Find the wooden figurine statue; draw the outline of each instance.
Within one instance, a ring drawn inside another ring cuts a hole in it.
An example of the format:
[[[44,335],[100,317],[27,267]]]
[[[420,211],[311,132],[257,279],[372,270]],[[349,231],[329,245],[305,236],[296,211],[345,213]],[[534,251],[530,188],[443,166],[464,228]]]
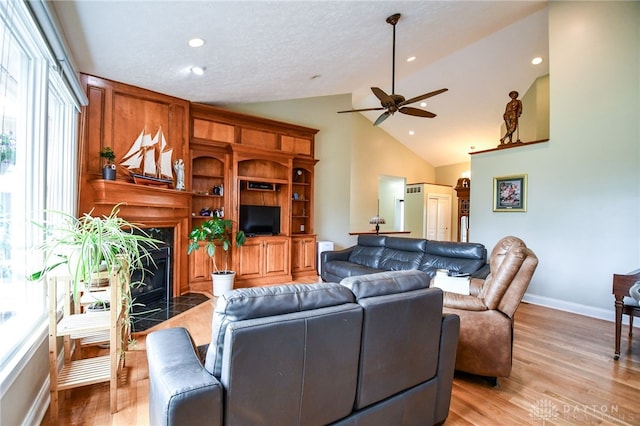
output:
[[[505,144],[506,139],[509,139],[508,143],[513,143],[512,139],[513,135],[517,128],[518,124],[518,120],[522,113],[522,102],[517,99],[520,94],[516,91],[511,91],[509,94],[511,101],[508,102],[506,106],[505,112],[503,115],[506,127],[506,134],[500,139],[501,145]],[[517,143],[521,142],[518,136]]]

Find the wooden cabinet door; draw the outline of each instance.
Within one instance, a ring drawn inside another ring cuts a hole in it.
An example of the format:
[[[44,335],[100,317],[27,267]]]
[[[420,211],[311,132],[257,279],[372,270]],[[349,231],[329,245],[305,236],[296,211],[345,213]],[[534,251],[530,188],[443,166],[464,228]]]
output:
[[[316,240],[315,236],[306,236],[304,237],[293,237],[292,240],[291,261],[292,269],[292,273],[297,274],[304,272],[311,272],[315,273],[316,265]]]
[[[211,279],[211,274],[213,271],[212,262],[207,253],[205,248],[201,248],[191,254],[190,263],[190,281],[209,280]]]
[[[264,244],[264,276],[277,275],[286,275],[290,274],[289,240],[288,238],[271,238],[269,239],[265,239]]]
[[[303,240],[303,245],[301,253],[302,259],[302,268],[305,270],[316,270],[316,242],[315,237],[308,237]]]
[[[237,273],[239,278],[244,279],[257,278],[262,277],[264,260],[263,239],[259,238],[247,238],[247,239],[244,245],[240,247],[238,251],[239,255],[238,269]]]

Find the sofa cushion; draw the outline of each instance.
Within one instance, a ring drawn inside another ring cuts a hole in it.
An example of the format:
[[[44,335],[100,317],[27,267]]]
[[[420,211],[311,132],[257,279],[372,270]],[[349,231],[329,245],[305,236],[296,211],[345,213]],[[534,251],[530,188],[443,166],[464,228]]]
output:
[[[428,380],[436,375],[438,363],[438,349],[442,318],[442,306],[443,294],[441,289],[428,289],[429,282],[427,274],[416,270],[382,272],[381,273],[343,279],[340,283],[350,288],[356,296],[358,304],[363,307],[364,315],[358,385],[355,408],[360,409],[385,400],[403,390],[408,389]]]
[[[441,241],[427,241],[425,251],[426,253],[434,255],[448,257],[466,259],[481,260],[486,261],[486,249],[483,244],[475,243],[464,243]]]
[[[379,268],[383,270],[390,271],[418,269],[423,256],[423,252],[416,252],[385,248],[383,251],[379,264]]]
[[[323,267],[323,273],[328,274],[334,275],[338,277],[343,277],[358,276],[362,275],[375,273],[384,271],[381,269],[373,268],[355,263],[347,261],[332,261],[327,263]]]
[[[285,314],[350,303],[354,302],[354,296],[347,288],[336,283],[321,283],[319,284],[295,284],[237,289],[226,293],[217,299],[212,321],[212,338],[206,354],[205,368],[216,377],[220,377],[222,361],[224,336],[229,323],[241,320]]]
[[[423,272],[416,270],[406,270],[402,271],[386,271],[368,275],[349,277],[342,280],[340,284],[348,288],[355,296],[357,300],[364,298],[405,292],[429,287],[429,280],[428,275]]]
[[[371,268],[379,269],[379,262],[385,247],[386,237],[367,235],[360,235],[358,239],[358,244],[353,249],[349,257],[349,262],[365,266]]]
[[[486,250],[484,245],[476,243],[462,243],[438,241],[427,241],[424,255],[418,269],[427,273],[432,277],[437,269],[444,269],[457,272],[472,273],[478,270],[484,266],[486,262]]]
[[[363,311],[361,307],[353,302],[339,305],[268,317],[251,319],[229,323],[225,334],[224,349],[220,380],[225,390],[225,425],[320,425],[329,424],[347,416],[353,409],[357,386]]]

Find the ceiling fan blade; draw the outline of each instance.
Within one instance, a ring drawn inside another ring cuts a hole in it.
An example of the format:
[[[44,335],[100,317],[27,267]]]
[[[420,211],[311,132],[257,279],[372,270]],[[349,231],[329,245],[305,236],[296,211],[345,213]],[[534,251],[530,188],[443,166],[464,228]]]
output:
[[[376,126],[380,124],[390,116],[393,115],[388,111],[386,111],[378,117],[374,124],[374,126]]]
[[[371,87],[371,89],[374,94],[383,104],[390,101],[393,102],[391,96],[389,95],[381,89],[376,87]]]
[[[386,108],[380,107],[376,107],[374,108],[355,109],[349,110],[339,111],[336,113],[348,113],[366,111],[370,111],[383,110]]]
[[[410,107],[403,107],[399,109],[401,113],[414,116],[429,118],[433,118],[437,116],[434,113],[416,108]]]
[[[438,90],[427,93],[401,102],[398,106],[406,105],[420,101],[442,93],[448,91],[447,87],[442,89]]]

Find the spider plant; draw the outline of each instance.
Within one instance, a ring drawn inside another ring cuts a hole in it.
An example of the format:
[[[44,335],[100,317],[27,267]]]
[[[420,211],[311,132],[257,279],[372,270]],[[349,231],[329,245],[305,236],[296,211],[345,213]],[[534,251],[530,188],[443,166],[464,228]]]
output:
[[[145,266],[153,262],[150,250],[156,249],[161,241],[152,238],[136,224],[129,222],[118,216],[120,205],[116,205],[108,216],[96,217],[92,215],[93,211],[78,218],[62,212],[51,211],[47,213],[51,220],[41,224],[35,223],[45,234],[44,241],[35,247],[44,254],[44,267],[26,278],[33,281],[44,279],[46,274],[59,268],[66,267],[66,272],[72,278],[73,296],[76,301],[81,290],[91,284],[92,278],[97,272],[107,271],[109,275],[119,274],[121,283],[130,283],[122,287],[122,299],[125,327],[123,334],[123,343],[128,341],[129,347],[135,342],[130,340],[130,329],[131,321],[130,308],[134,303],[131,296],[131,286],[143,285]],[[131,273],[135,270],[142,270],[142,276],[139,282],[130,282]]]
[[[62,212],[47,212],[52,218],[56,216],[62,220],[53,220],[40,224],[34,223],[44,231],[46,238],[35,248],[44,253],[44,266],[27,278],[31,280],[40,280],[49,272],[66,265],[68,274],[73,278],[73,293],[76,298],[78,291],[92,279],[92,275],[105,269],[110,275],[114,273],[124,274],[128,278],[134,270],[144,270],[145,264],[152,260],[150,250],[155,249],[160,241],[152,238],[136,224],[130,222],[118,216],[120,205],[116,205],[108,216],[96,217],[92,216],[93,211],[78,218]],[[135,286],[140,283],[130,283]]]

